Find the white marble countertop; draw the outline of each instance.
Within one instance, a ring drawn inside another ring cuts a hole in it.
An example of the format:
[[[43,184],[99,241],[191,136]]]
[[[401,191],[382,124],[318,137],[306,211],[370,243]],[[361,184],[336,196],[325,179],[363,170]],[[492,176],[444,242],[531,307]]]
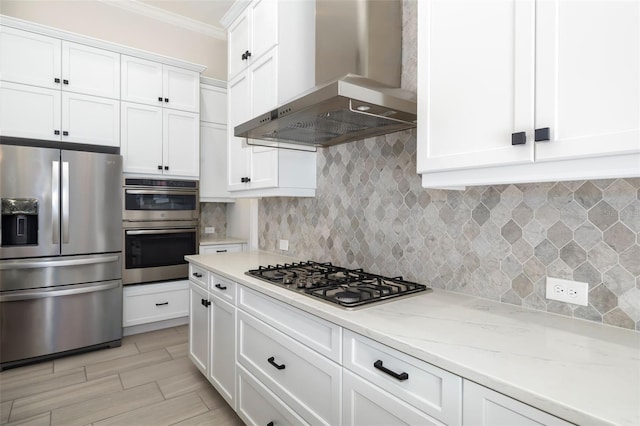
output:
[[[349,310],[246,276],[244,272],[262,265],[296,261],[295,259],[265,252],[246,252],[218,255],[202,255],[186,256],[187,260],[246,286],[397,349],[408,354],[569,421],[581,425],[607,424],[640,426],[640,333],[632,331],[436,289],[416,296],[353,310]]]
[[[218,238],[210,237],[206,237],[199,240],[199,245],[215,245],[238,244],[246,244],[248,240],[231,237]]]

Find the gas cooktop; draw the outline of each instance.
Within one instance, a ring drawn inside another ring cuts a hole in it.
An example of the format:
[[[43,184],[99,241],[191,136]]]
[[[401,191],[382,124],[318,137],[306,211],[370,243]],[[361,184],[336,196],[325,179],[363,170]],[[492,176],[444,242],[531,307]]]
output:
[[[350,269],[334,266],[330,262],[322,263],[307,261],[306,262],[261,266],[257,269],[249,270],[245,274],[279,286],[348,308],[352,308],[426,291],[432,290],[424,285],[404,280],[400,277],[391,278],[365,272],[361,269]]]

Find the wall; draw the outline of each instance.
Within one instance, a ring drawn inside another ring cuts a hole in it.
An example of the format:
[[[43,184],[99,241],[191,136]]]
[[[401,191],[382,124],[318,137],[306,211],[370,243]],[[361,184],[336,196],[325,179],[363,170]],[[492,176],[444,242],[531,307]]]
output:
[[[640,179],[627,179],[474,187],[461,191],[425,190],[416,171],[416,131],[407,131],[319,150],[317,165],[318,185],[316,198],[266,198],[259,201],[259,248],[278,253],[278,239],[289,239],[289,254],[298,258],[333,262],[344,267],[362,267],[371,272],[404,278],[436,287],[536,309],[640,331]],[[589,307],[584,307],[545,300],[545,276],[589,282]],[[415,38],[415,2],[405,1],[403,45],[403,87],[416,91]]]
[[[225,238],[227,235],[227,204],[223,203],[208,203],[202,202],[200,205],[200,239],[207,238]],[[205,227],[215,227],[215,233],[211,234],[205,234]]]
[[[202,76],[226,80],[226,41],[210,37],[112,6],[100,1],[46,0],[0,0],[0,13],[9,16],[131,47],[207,66]]]

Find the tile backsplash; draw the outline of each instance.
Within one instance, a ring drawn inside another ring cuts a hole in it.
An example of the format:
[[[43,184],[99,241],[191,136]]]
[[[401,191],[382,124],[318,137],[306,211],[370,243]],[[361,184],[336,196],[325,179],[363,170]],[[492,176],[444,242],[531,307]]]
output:
[[[416,131],[406,131],[319,150],[317,166],[318,187],[316,198],[267,198],[259,200],[259,248],[278,253],[278,239],[289,239],[289,254],[299,258],[333,262],[344,267],[362,267],[372,272],[392,276],[401,275],[405,278],[432,286],[513,304],[640,331],[640,179],[623,179],[470,187],[463,191],[426,190],[416,172]],[[547,300],[545,296],[545,280],[547,276],[587,282],[589,286],[589,306],[585,307]],[[403,87],[415,91],[416,74],[415,55],[415,1],[404,1],[403,26]]]
[[[226,203],[204,203],[200,203],[200,239],[205,238],[226,238]],[[215,227],[215,234],[205,234],[205,227],[211,227],[211,226]]]

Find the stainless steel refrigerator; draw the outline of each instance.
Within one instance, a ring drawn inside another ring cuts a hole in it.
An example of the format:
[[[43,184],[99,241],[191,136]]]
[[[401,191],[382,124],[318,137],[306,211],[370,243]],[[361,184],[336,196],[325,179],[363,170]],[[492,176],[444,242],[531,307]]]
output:
[[[76,351],[105,346],[119,346],[122,338],[122,272],[121,262],[122,240],[122,208],[120,191],[122,175],[122,159],[120,155],[1,144],[0,149],[0,196],[2,219],[0,233],[0,369]]]

